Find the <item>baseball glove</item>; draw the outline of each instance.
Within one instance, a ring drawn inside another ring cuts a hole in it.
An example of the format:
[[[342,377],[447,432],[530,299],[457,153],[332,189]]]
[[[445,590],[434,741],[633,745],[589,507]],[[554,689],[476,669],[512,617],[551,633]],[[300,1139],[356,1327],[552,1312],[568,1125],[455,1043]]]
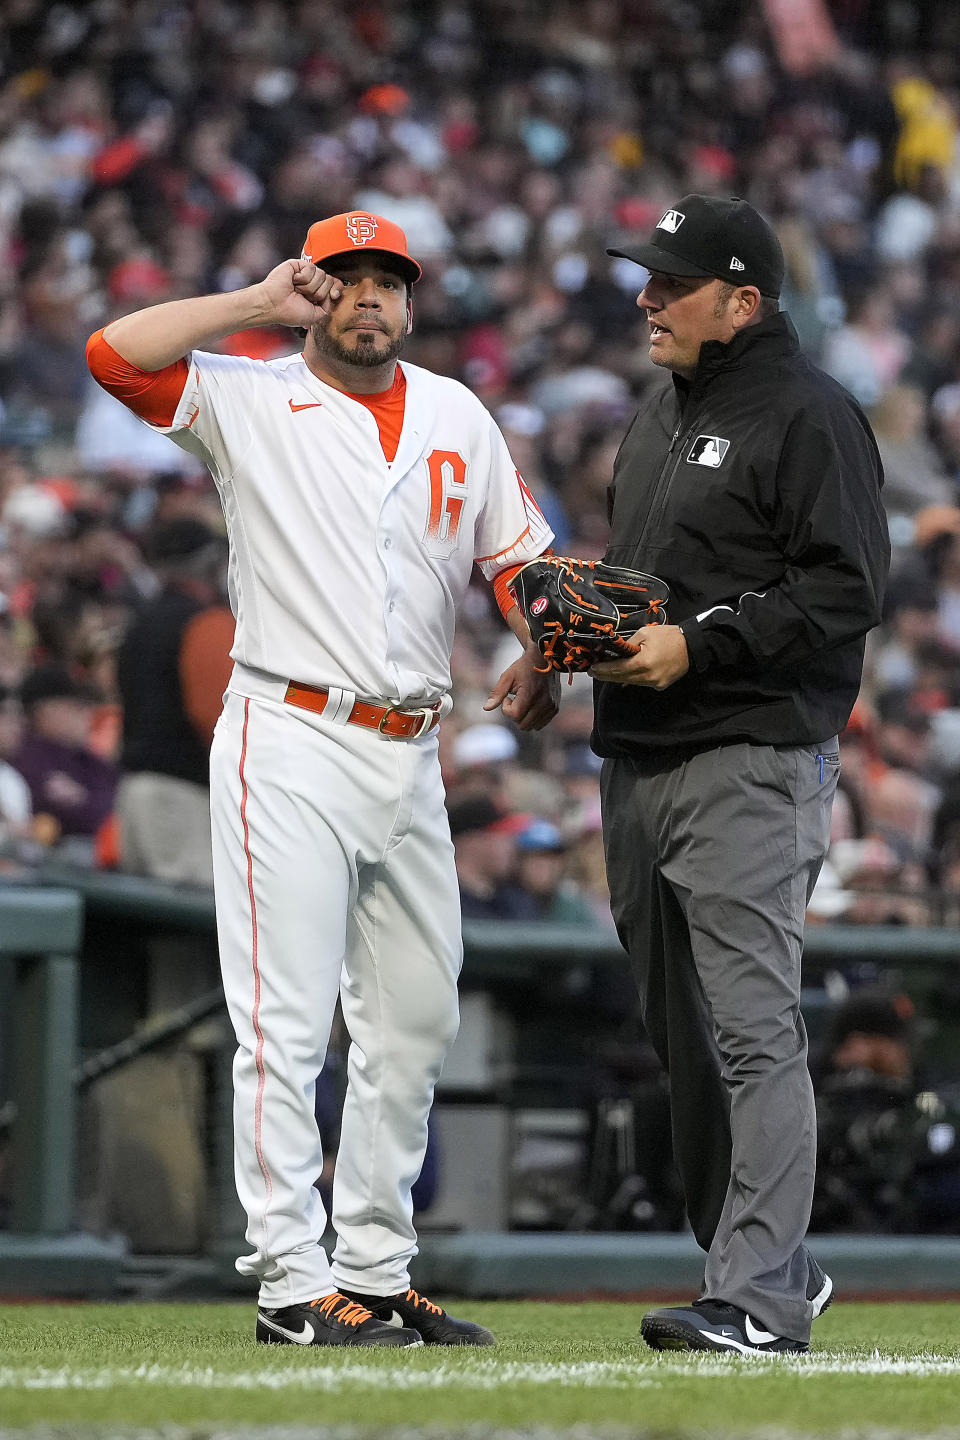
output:
[[[586,671],[599,662],[636,654],[638,649],[626,639],[644,625],[665,623],[669,589],[663,579],[631,569],[568,557],[547,556],[525,564],[507,585],[529,626],[532,638],[546,662],[541,669],[568,672]]]

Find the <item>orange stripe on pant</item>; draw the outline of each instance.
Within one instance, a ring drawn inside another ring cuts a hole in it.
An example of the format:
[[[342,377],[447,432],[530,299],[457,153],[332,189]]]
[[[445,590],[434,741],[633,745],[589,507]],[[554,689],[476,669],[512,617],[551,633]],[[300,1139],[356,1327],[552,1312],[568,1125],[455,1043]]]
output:
[[[264,1039],[259,1019],[261,989],[258,959],[258,936],[256,903],[253,879],[253,862],[250,847],[247,813],[248,793],[245,774],[250,701],[246,698],[244,706],[244,717],[239,772],[241,787],[241,815],[247,871],[248,892],[251,914],[251,952],[254,977],[254,1001],[252,1021],[257,1041],[255,1059],[258,1079],[255,1106],[255,1147],[258,1163],[266,1185],[268,1206],[272,1195],[272,1179],[264,1158],[262,1144],[262,1115],[265,1072],[263,1061]]]

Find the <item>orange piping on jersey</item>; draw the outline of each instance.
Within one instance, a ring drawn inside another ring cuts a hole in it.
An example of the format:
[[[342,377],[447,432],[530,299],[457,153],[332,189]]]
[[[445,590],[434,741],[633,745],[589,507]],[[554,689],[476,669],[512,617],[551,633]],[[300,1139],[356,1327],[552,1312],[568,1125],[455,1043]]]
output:
[[[480,557],[476,557],[476,563],[479,564],[491,563],[497,560],[500,556],[507,554],[523,541],[530,533],[530,525],[528,524],[524,531],[509,545],[492,555]]]
[[[125,359],[105,340],[101,329],[91,336],[86,347],[86,359],[91,372],[100,385],[142,419],[157,426],[168,427],[172,425],[189,375],[189,363],[184,357],[157,371],[145,371]],[[187,428],[198,418],[195,412]]]

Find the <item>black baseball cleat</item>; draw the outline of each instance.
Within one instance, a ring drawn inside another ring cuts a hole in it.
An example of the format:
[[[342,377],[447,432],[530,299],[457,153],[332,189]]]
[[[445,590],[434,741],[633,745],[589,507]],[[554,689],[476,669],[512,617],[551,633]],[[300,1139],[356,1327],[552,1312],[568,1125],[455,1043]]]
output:
[[[758,1326],[746,1312],[722,1301],[701,1300],[687,1307],[670,1307],[649,1312],[641,1321],[641,1334],[650,1347],[659,1350],[704,1351],[751,1356],[763,1356],[806,1353],[810,1349],[806,1343],[773,1334]]]
[[[455,1318],[411,1288],[398,1294],[381,1297],[353,1291],[343,1291],[349,1298],[366,1307],[379,1320],[392,1327],[400,1326],[417,1331],[426,1345],[467,1346],[488,1346],[496,1344],[496,1338],[492,1332],[476,1323]]]
[[[812,1318],[816,1319],[827,1310],[835,1298],[834,1285],[831,1278],[811,1256],[810,1261],[810,1275],[806,1292],[806,1296],[813,1308]]]
[[[422,1346],[423,1340],[418,1330],[388,1323],[374,1317],[369,1309],[341,1293],[336,1292],[309,1302],[278,1308],[257,1308],[256,1338],[259,1343],[325,1346],[368,1346],[409,1347]]]

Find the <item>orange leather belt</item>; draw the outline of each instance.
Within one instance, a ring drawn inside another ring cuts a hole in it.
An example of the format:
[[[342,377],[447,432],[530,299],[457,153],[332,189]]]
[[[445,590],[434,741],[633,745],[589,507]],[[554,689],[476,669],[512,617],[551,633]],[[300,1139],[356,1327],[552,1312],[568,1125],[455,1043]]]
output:
[[[372,729],[392,739],[415,739],[427,733],[439,724],[440,701],[433,706],[415,710],[407,710],[390,705],[382,705],[371,701],[357,700],[350,711],[348,722]],[[284,697],[286,703],[320,714],[324,712],[329,700],[329,690],[290,681]]]

